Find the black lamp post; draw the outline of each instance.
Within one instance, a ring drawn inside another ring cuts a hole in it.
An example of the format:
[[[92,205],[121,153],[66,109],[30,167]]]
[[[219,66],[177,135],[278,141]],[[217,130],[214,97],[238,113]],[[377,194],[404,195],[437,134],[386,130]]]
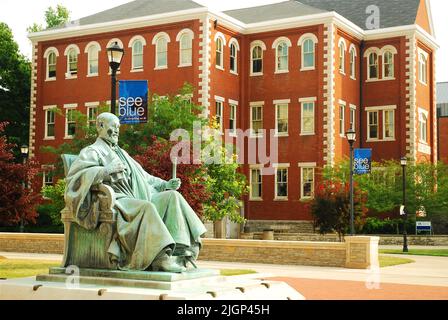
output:
[[[352,129],[350,129],[346,134],[346,136],[350,146],[350,232],[352,236],[355,235],[354,220],[354,181],[353,183],[354,169],[353,161],[354,155],[354,144],[356,140],[356,132]]]
[[[27,161],[29,151],[29,147],[27,145],[23,145],[21,148],[21,152],[22,160],[23,164],[25,165]],[[24,231],[24,224],[23,215],[20,220],[20,232],[23,233]],[[26,176],[22,183],[23,189],[25,190],[27,185]]]
[[[122,59],[124,55],[124,50],[119,46],[116,41],[111,47],[107,48],[108,57],[109,63],[111,70],[111,113],[116,114],[116,77],[117,71],[121,64]]]
[[[402,173],[403,193],[403,213],[404,217],[403,236],[403,252],[408,252],[407,229],[407,222],[408,216],[406,208],[406,173],[407,159],[408,158],[405,157],[401,158]]]

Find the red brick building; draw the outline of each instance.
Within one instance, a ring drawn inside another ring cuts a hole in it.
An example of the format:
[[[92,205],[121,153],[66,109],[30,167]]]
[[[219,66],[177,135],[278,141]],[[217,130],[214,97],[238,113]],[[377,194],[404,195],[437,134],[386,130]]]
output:
[[[438,141],[440,141],[438,148],[438,160],[444,162],[448,164],[448,82],[444,82],[442,83],[437,83],[437,98],[438,120]]]
[[[357,133],[356,147],[372,148],[375,161],[398,159],[406,155],[410,160],[434,162],[438,160],[434,71],[436,44],[428,0],[375,1],[373,6],[370,0],[314,0],[290,1],[259,7],[221,12],[214,12],[189,0],[138,0],[70,23],[63,27],[29,35],[33,45],[33,70],[30,143],[32,156],[50,166],[55,159],[39,152],[41,146],[59,144],[72,137],[71,110],[76,109],[93,116],[97,104],[110,99],[110,78],[106,48],[115,41],[127,51],[121,69],[120,79],[135,80],[142,79],[149,80],[150,91],[160,95],[175,94],[185,81],[197,87],[192,100],[207,107],[207,116],[218,115],[224,129],[252,130],[249,139],[257,139],[261,129],[275,129],[279,140],[279,163],[275,164],[275,175],[264,175],[260,165],[246,164],[243,169],[251,184],[251,193],[244,202],[244,215],[250,220],[310,220],[305,204],[313,195],[319,168],[336,163],[349,155],[349,146],[344,134],[351,126]],[[65,111],[66,118],[51,112],[54,105]],[[46,174],[44,181],[51,183],[51,178]]]

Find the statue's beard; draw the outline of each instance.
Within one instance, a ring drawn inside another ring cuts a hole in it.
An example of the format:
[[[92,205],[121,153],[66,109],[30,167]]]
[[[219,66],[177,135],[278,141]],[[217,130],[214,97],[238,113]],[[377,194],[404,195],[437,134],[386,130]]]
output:
[[[119,135],[118,134],[114,134],[114,133],[110,128],[107,132],[107,136],[106,140],[113,144],[114,145],[118,144]]]

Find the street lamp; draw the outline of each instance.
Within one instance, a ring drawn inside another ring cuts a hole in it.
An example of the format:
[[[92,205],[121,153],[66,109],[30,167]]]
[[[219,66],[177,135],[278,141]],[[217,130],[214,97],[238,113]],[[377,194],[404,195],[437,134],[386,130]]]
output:
[[[26,164],[28,156],[29,151],[29,147],[26,145],[22,145],[20,149],[21,151],[22,161],[24,165]],[[23,216],[21,216],[20,225],[20,233],[24,233],[24,223]],[[22,185],[25,192],[26,189],[26,181],[27,177],[25,177],[25,178],[22,183]]]
[[[406,208],[406,173],[407,159],[408,158],[405,157],[401,158],[402,173],[403,193],[403,213],[404,217],[403,238],[403,252],[408,252],[407,229],[407,222],[408,216]]]
[[[354,181],[353,183],[354,170],[353,159],[354,147],[353,147],[356,140],[356,132],[352,129],[350,129],[346,134],[346,136],[350,146],[350,232],[352,236],[355,235],[354,220]]]
[[[111,113],[115,115],[116,109],[116,77],[117,71],[121,64],[122,59],[124,55],[124,50],[119,46],[116,41],[111,47],[107,48],[108,59],[111,70]]]

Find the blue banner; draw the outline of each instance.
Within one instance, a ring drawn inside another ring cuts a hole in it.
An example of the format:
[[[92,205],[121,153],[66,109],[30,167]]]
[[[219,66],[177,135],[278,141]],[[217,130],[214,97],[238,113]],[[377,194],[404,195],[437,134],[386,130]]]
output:
[[[356,175],[360,175],[367,174],[371,173],[372,161],[372,149],[355,149],[354,152],[354,172]]]
[[[119,95],[118,108],[120,123],[123,124],[137,124],[146,123],[148,120],[148,81],[127,81],[119,80]]]

